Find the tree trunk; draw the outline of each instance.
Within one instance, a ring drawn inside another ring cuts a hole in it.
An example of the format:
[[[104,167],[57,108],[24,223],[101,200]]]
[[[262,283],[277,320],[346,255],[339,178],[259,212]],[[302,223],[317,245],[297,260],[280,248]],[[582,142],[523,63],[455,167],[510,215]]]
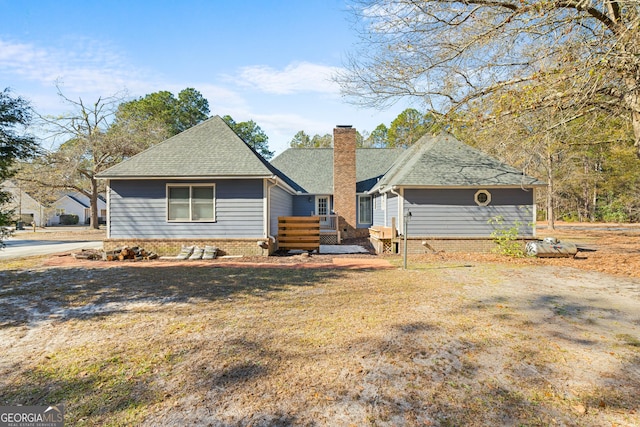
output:
[[[90,209],[90,228],[95,229],[99,229],[98,210],[98,184],[96,178],[92,177],[91,180],[91,186]]]
[[[640,111],[632,111],[632,123],[634,134],[634,145],[636,149],[636,154],[640,159]]]
[[[553,207],[554,198],[553,195],[554,190],[553,169],[553,162],[552,155],[550,150],[548,150],[547,157],[547,184],[548,182],[547,191],[547,225],[549,230],[555,230],[555,213]]]
[[[636,155],[640,158],[640,91],[639,87],[640,83],[640,79],[636,78],[637,73],[625,79],[626,85],[631,89],[623,98],[625,103],[631,112],[632,127],[634,134],[634,146],[636,149]],[[639,52],[633,52],[637,54]]]

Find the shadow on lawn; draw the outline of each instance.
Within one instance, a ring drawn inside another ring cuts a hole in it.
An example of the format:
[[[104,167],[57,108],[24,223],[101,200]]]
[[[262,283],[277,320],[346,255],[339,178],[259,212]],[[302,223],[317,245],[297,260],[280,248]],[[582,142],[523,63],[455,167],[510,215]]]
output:
[[[311,287],[344,275],[345,270],[232,268],[214,268],[170,267],[159,269],[125,268],[113,269],[49,269],[43,272],[27,272],[3,273],[0,288],[0,328],[36,327],[43,322],[63,322],[76,319],[87,320],[106,318],[135,309],[135,304],[150,304],[153,310],[162,309],[163,304],[215,302],[233,304],[235,300],[249,297],[268,300],[296,287]],[[58,361],[56,355],[37,366],[24,369],[17,380],[0,383],[0,403],[29,405],[63,403],[69,406],[66,419],[74,424],[109,423],[110,419],[139,421],[148,411],[148,407],[170,398],[163,395],[162,376],[181,364],[184,354],[197,349],[188,347],[194,343],[176,338],[167,341],[167,347],[162,350],[150,343],[148,352],[144,344],[123,354],[115,347],[106,346],[104,355],[89,353],[68,356],[77,358],[77,364],[69,365],[65,357]],[[216,363],[199,366],[183,378],[198,382],[207,389],[229,389],[253,383],[271,374],[271,364],[262,364],[263,359],[278,365],[286,357],[267,348],[263,343],[234,338],[206,344],[218,351],[231,352],[224,367]],[[297,423],[292,415],[284,413],[254,414],[259,425],[292,425]],[[84,351],[85,347],[81,346],[71,350]],[[171,418],[171,410],[163,414]],[[251,354],[252,360],[244,359]]]
[[[3,272],[0,288],[0,328],[34,324],[44,321],[64,321],[72,319],[88,319],[126,312],[136,303],[158,305],[173,303],[195,303],[199,301],[231,301],[235,298],[248,295],[270,298],[271,294],[293,287],[306,287],[341,276],[345,272],[337,269],[289,269],[172,267],[149,269],[123,267],[102,269],[51,269],[41,272]]]
[[[73,425],[86,425],[109,424],[115,419],[122,420],[134,420],[138,411],[146,406],[154,403],[161,397],[151,384],[150,376],[130,375],[134,368],[128,365],[124,371],[116,361],[104,361],[92,371],[89,365],[87,371],[75,372],[50,366],[40,366],[25,370],[20,375],[19,381],[7,386],[0,382],[0,403],[12,405],[49,405],[61,403],[65,405],[65,421]]]
[[[358,386],[369,392],[359,394],[344,390],[344,402],[350,401],[366,408],[373,419],[404,425],[482,426],[487,425],[600,425],[610,416],[602,412],[636,416],[640,386],[640,356],[624,357],[617,367],[588,385],[574,389],[565,386],[564,372],[555,372],[557,367],[535,358],[536,354],[529,354],[525,360],[509,354],[507,349],[495,349],[496,342],[486,344],[476,340],[472,335],[454,334],[442,340],[444,331],[438,325],[425,322],[413,322],[391,326],[383,339],[363,339],[352,344],[358,353],[368,352],[362,359],[364,373]]]
[[[531,299],[522,299],[512,296],[497,295],[467,304],[461,308],[463,312],[480,311],[514,329],[523,328],[521,332],[523,340],[514,335],[513,340],[492,343],[513,354],[508,365],[500,365],[497,375],[503,377],[502,384],[487,387],[485,392],[465,398],[489,402],[491,412],[495,414],[504,413],[503,422],[565,423],[573,424],[597,425],[607,419],[598,413],[609,410],[617,414],[636,414],[638,409],[637,397],[640,392],[640,357],[634,349],[634,339],[625,339],[626,335],[616,335],[619,329],[632,328],[637,316],[635,312],[608,307],[606,301],[585,297],[542,293]],[[609,359],[610,371],[597,373],[587,382],[582,374],[570,381],[580,385],[565,385],[567,366],[577,374],[592,367],[580,364],[593,359]],[[454,425],[472,423],[472,420],[486,419],[488,413],[478,412],[474,414],[459,409],[447,411],[455,420]],[[548,348],[539,342],[539,338],[554,345]],[[509,415],[518,414],[517,419],[507,420]],[[482,373],[482,365],[476,365],[475,370]],[[577,351],[577,358],[570,357]],[[561,354],[567,352],[566,360]]]

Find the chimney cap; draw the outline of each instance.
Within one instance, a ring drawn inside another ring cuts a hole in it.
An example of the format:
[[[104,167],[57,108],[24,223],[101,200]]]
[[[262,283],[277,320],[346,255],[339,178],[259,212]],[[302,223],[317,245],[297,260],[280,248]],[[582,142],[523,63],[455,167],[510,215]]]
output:
[[[337,128],[352,128],[352,125],[336,125]]]

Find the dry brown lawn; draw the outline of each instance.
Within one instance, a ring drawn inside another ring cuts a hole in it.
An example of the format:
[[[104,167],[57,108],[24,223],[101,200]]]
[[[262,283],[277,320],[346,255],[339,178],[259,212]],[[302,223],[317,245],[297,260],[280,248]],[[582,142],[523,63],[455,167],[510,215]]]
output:
[[[604,259],[633,264],[640,249],[637,234],[615,237],[616,231],[603,236],[582,231],[572,237],[600,243],[603,250],[576,260],[513,260],[495,256],[435,254],[410,257],[410,270],[350,270],[337,268],[293,269],[156,264],[158,268],[135,268],[133,264],[81,263],[47,267],[44,258],[15,264],[0,271],[0,405],[65,404],[67,425],[185,425],[426,426],[563,425],[574,426],[640,426],[640,279],[636,270],[603,271]],[[618,255],[603,248],[607,235],[621,246]]]

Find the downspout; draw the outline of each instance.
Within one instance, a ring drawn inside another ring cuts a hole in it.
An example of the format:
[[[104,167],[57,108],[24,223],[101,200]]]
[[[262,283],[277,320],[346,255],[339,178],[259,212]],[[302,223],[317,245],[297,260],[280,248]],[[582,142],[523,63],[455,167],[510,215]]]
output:
[[[106,183],[106,206],[107,210],[106,221],[106,238],[109,239],[110,237],[110,221],[111,211],[110,213],[111,208],[110,203],[111,205],[110,196],[111,189],[110,184],[111,180],[108,179]]]
[[[532,233],[533,237],[535,238],[537,234],[537,187],[533,187],[533,206]]]
[[[266,204],[265,215],[266,219],[265,224],[265,236],[275,244],[275,237],[269,234],[271,214],[270,209],[270,193],[271,189],[277,185],[277,180],[274,178],[268,178],[265,180],[266,186],[265,194],[266,198]],[[270,183],[268,182],[273,179],[273,182]]]
[[[390,192],[398,197],[398,212],[396,212],[396,213],[398,220],[398,228],[399,230],[403,230],[404,224],[404,216],[405,215],[399,214],[404,212],[404,200],[403,195],[399,194],[401,193],[396,192],[397,186],[392,186],[389,191]]]

